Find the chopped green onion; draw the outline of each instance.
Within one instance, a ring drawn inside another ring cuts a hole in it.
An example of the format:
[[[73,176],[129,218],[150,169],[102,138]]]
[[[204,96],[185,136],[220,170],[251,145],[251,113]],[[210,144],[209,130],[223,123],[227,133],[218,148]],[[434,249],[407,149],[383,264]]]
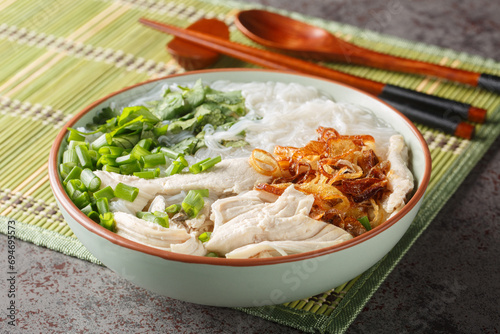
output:
[[[101,155],[96,165],[98,167],[102,165],[106,165],[117,166],[119,165],[116,163],[116,160],[118,156],[109,154],[103,154],[105,155]]]
[[[161,212],[156,211],[155,213],[147,212],[139,212],[135,215],[139,218],[156,224],[157,224],[166,228],[170,227],[169,226],[169,220],[168,215],[160,213]]]
[[[372,228],[370,224],[369,220],[367,216],[362,216],[364,217],[358,218],[358,220],[363,226],[367,231],[371,230]]]
[[[116,226],[116,222],[115,224],[113,213],[109,212],[105,212],[107,213],[101,214],[99,215],[100,223],[100,225],[111,231],[114,231]]]
[[[171,159],[177,159],[181,154],[174,151],[168,148],[164,147],[163,146],[160,150],[162,153],[166,155],[166,157],[167,157]]]
[[[84,141],[71,140],[68,145],[68,148],[69,150],[74,149],[79,146],[84,146],[88,148],[88,143]]]
[[[152,154],[161,153],[160,148],[158,145],[157,147],[156,147],[153,149],[151,151]]]
[[[109,208],[108,199],[105,197],[101,197],[96,200],[96,206],[100,214],[103,214],[110,211]]]
[[[65,186],[70,180],[75,179],[79,179],[81,174],[82,170],[79,166],[76,166],[71,169],[71,170],[67,175],[64,180],[63,183]]]
[[[76,165],[76,163],[69,162],[67,163],[63,163],[59,165],[59,170],[63,179],[65,179],[67,176]]]
[[[119,182],[115,188],[114,193],[116,197],[126,200],[130,202],[133,202],[137,196],[139,192],[139,189],[135,187],[129,186],[127,185]]]
[[[102,135],[93,141],[90,146],[91,146],[92,149],[97,151],[101,148],[109,145],[113,143],[112,142],[110,139],[108,142],[108,136],[107,138],[106,134],[102,134]]]
[[[94,198],[96,199],[103,198],[107,198],[108,200],[108,201],[115,197],[115,195],[113,189],[109,186],[106,187],[97,191],[93,193]]]
[[[158,166],[159,165],[165,165],[166,163],[165,155],[161,153],[156,153],[158,154],[151,154],[142,156],[141,159],[145,168]]]
[[[77,155],[75,149],[67,149],[63,154],[63,158],[62,162],[65,163],[79,163],[79,160]]]
[[[168,130],[169,125],[167,124],[162,126],[153,128],[153,131],[154,135],[158,137],[166,134]]]
[[[126,175],[131,175],[135,172],[140,172],[142,169],[140,164],[139,161],[135,160],[134,161],[130,163],[122,164],[119,166],[120,170],[120,173]]]
[[[138,144],[137,145],[136,144],[129,155],[137,160],[139,160],[144,156],[152,154],[146,149]]]
[[[204,201],[202,196],[198,191],[194,190],[190,190],[187,195],[184,199],[181,205],[182,205],[183,210],[186,212],[189,217],[194,218],[196,217],[204,206]]]
[[[72,198],[73,202],[77,207],[81,209],[81,208],[85,207],[90,204],[90,197],[89,193],[85,191],[86,192],[82,192],[77,196],[75,196],[77,192],[75,192],[73,197]]]
[[[148,171],[148,172],[150,171],[154,172],[154,177],[159,177],[160,175],[160,168],[145,168],[141,171]]]
[[[209,189],[199,189],[195,190],[190,190],[197,193],[201,195],[200,196],[204,197],[208,197],[209,195]]]
[[[184,169],[184,165],[181,163],[177,161],[173,161],[170,166],[166,169],[165,174],[168,176],[174,175],[179,173]]]
[[[209,257],[214,257],[218,258],[219,257],[218,254],[217,254],[213,252],[210,252],[208,253],[204,256]]]
[[[87,215],[89,218],[98,223],[100,222],[100,220],[99,213],[95,211],[90,211]]]
[[[83,184],[81,180],[77,179],[72,179],[71,181],[70,179],[66,185],[66,190],[68,194],[72,199],[76,191],[83,192],[84,192],[87,190],[85,186]]]
[[[202,170],[201,164],[202,165],[204,163],[209,161],[210,159],[211,158],[207,158],[205,159],[200,161],[190,166],[189,169],[192,174],[197,174],[201,172]]]
[[[116,158],[115,161],[118,165],[130,163],[137,160],[130,154],[128,154]]]
[[[218,156],[214,158],[208,158],[201,161],[192,165],[189,169],[191,173],[196,174],[197,174],[210,168],[221,161],[221,156]]]
[[[120,168],[118,167],[107,165],[103,165],[102,170],[108,172],[120,173]]]
[[[94,192],[98,190],[100,186],[101,182],[101,181],[90,169],[86,168],[81,171],[80,179],[88,190],[92,192]]]
[[[182,208],[180,204],[173,204],[169,206],[165,209],[165,212],[173,214],[180,212],[181,208]]]
[[[93,165],[96,165],[99,159],[100,159],[100,155],[97,151],[90,149],[92,150],[88,150],[89,155],[91,158]]]
[[[78,145],[75,149],[77,155],[81,166],[84,168],[92,168],[93,165],[91,156],[89,154],[87,147],[83,145]]]
[[[210,239],[211,233],[212,232],[205,232],[201,234],[200,234],[198,238],[201,242],[206,242]]]
[[[155,172],[153,171],[141,171],[139,172],[134,172],[133,175],[140,178],[147,179],[154,179],[155,177]]]
[[[184,157],[183,155],[179,155],[179,156],[176,160],[180,162],[184,167],[188,167],[188,165],[189,165],[187,161]]]
[[[92,205],[89,203],[88,205],[82,208],[81,209],[82,212],[86,215],[87,215],[93,211]]]
[[[156,211],[153,213],[156,218],[155,223],[156,223],[166,228],[170,227],[169,226],[169,218],[168,214],[158,211]]]
[[[121,155],[124,150],[122,149],[124,148],[113,146],[102,146],[104,147],[99,148],[98,153],[102,155],[107,155],[107,154],[115,156],[117,156]]]
[[[204,171],[212,167],[216,164],[222,161],[221,156],[216,156],[218,157],[213,158],[208,161],[202,163],[201,165],[202,171]]]
[[[142,139],[136,144],[142,147],[147,150],[149,150],[151,147],[153,143],[153,142],[151,138],[146,138]]]
[[[70,132],[67,140],[68,142],[73,141],[83,141],[85,140],[85,136],[81,135],[77,130],[70,128],[66,129]]]

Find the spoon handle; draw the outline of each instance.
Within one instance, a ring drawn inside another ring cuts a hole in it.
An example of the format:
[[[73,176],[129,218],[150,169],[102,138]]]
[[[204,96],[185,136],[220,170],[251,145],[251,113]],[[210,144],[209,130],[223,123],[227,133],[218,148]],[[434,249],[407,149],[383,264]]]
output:
[[[413,121],[419,122],[457,136],[470,139],[474,131],[474,126],[461,121],[459,117],[443,118],[444,113],[448,110],[438,105],[434,109],[440,113],[436,115],[429,114],[428,108],[435,96],[428,96],[428,103],[415,99],[413,91],[397,87],[399,89],[386,89],[386,84],[340,72],[302,60],[268,51],[246,46],[216,37],[209,34],[180,28],[159,22],[141,18],[138,22],[157,30],[168,33],[218,52],[268,68],[305,73],[341,82],[360,89],[376,96],[382,95],[384,100],[397,108],[401,107],[400,111]],[[412,107],[406,109],[399,99],[406,99]],[[417,114],[427,114],[419,118],[414,116]],[[456,129],[467,129],[460,131]]]
[[[358,46],[349,42],[342,40],[337,40],[337,48],[339,47],[343,50],[342,55],[334,52],[329,52],[325,49],[321,54],[325,60],[355,63],[361,65],[389,70],[443,78],[453,81],[464,83],[473,86],[482,88],[495,93],[500,93],[500,77],[495,75],[481,73],[449,67],[427,62],[414,60],[382,53]]]

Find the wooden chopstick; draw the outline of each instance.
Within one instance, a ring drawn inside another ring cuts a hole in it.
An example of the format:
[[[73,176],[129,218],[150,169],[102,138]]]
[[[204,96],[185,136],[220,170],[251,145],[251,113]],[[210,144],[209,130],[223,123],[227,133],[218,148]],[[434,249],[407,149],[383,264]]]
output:
[[[208,34],[197,31],[183,29],[163,23],[142,18],[138,22],[155,29],[170,34],[215,51],[268,68],[291,71],[309,74],[341,82],[357,88],[376,96],[390,104],[396,105],[398,110],[412,120],[460,137],[468,139],[472,138],[474,131],[474,126],[465,122],[457,120],[457,116],[462,118],[483,121],[486,111],[472,106],[394,86],[340,72],[306,61],[284,55],[239,44]],[[427,112],[430,108],[432,113]]]

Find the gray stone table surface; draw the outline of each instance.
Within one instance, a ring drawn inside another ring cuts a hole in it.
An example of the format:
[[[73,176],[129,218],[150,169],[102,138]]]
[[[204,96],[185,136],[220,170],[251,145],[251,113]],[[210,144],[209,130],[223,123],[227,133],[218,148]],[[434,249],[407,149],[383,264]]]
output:
[[[385,281],[350,327],[347,333],[498,333],[500,328],[500,141],[498,138],[490,149],[432,223]],[[174,300],[156,295],[129,283],[105,268],[18,240],[17,244],[18,266],[17,298],[19,323],[15,332],[36,333],[277,333],[300,333],[298,330],[277,324],[230,309],[201,306]],[[500,2],[480,0],[452,1],[348,0],[250,0],[246,2],[259,3],[371,29],[387,34],[500,60]],[[6,272],[3,267],[0,272],[0,300],[4,300],[7,289]],[[0,332],[14,332],[5,322],[6,310],[2,301],[0,313]],[[1,264],[6,264],[7,237],[0,235]]]

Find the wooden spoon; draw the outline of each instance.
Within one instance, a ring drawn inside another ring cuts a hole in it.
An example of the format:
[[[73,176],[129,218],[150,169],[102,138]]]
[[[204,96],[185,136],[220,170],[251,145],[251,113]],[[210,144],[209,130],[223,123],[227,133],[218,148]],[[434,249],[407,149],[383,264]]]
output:
[[[492,75],[473,72],[393,56],[366,49],[340,39],[325,30],[279,14],[262,10],[248,10],[237,13],[235,23],[242,33],[259,44],[278,50],[291,52],[298,56],[312,59],[351,63],[391,70],[440,77],[474,86],[478,86],[496,92],[500,92],[500,77]]]
[[[221,55],[217,52],[187,41],[181,38],[175,37],[166,46],[167,50],[178,63],[186,70],[196,70],[208,67],[217,62]],[[222,21],[215,19],[208,19],[202,18],[189,26],[185,29],[203,32],[209,31],[211,35],[217,36],[224,39],[229,40],[229,30],[227,25]]]

